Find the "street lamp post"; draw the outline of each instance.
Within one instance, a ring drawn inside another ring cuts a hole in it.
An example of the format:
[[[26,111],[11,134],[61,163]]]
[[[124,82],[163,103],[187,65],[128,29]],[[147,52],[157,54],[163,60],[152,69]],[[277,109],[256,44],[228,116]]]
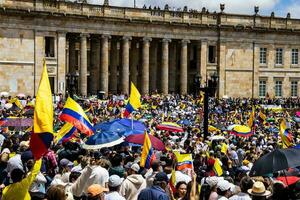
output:
[[[216,88],[217,90],[218,78],[219,78],[217,73],[215,71],[215,73],[211,75],[211,80],[208,81],[208,85],[206,81],[206,83],[204,87],[201,86],[201,81],[202,77],[198,74],[196,75],[195,82],[199,84],[200,91],[204,92],[204,119],[203,124],[204,136],[204,140],[206,140],[208,135],[208,126],[209,108],[209,98],[210,96],[213,97],[215,96]],[[196,79],[198,79],[197,82],[196,81]]]

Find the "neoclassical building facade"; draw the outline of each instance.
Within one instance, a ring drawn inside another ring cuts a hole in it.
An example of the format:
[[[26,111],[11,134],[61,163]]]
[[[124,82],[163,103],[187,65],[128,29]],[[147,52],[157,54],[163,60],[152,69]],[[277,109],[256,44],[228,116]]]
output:
[[[300,79],[299,51],[300,45],[300,20],[291,18],[289,14],[284,18],[275,17],[273,12],[270,16],[261,16],[257,7],[252,15],[227,14],[224,5],[220,5],[220,11],[211,13],[204,8],[200,11],[188,11],[185,7],[184,11],[171,11],[167,6],[162,9],[114,7],[109,5],[107,0],[104,5],[94,5],[61,1],[39,0],[0,0],[0,91],[6,91],[12,94],[24,93],[33,96],[37,91],[43,64],[45,57],[53,93],[65,93],[68,87],[66,78],[68,74],[78,75],[77,90],[81,95],[96,94],[99,90],[108,93],[129,93],[130,82],[134,82],[142,94],[146,94],[156,91],[163,93],[178,93],[183,94],[195,92],[195,74],[202,75],[201,84],[205,85],[213,73],[217,73],[219,77],[217,91],[219,97],[227,96],[232,97],[283,97],[298,96]]]

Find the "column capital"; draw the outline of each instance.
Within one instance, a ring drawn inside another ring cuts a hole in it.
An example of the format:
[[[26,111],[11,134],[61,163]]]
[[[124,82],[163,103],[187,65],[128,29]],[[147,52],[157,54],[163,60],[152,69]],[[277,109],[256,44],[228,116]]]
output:
[[[164,43],[168,43],[172,41],[170,38],[163,38],[162,41]]]
[[[105,39],[111,39],[111,35],[105,34],[104,34],[100,36],[102,37],[100,38]]]
[[[186,44],[190,43],[190,40],[186,39],[184,39],[181,41],[182,45],[186,45]]]
[[[148,37],[143,37],[143,42],[151,42],[152,40],[152,38]]]
[[[132,37],[130,36],[124,36],[121,38],[125,41],[133,40],[132,39]]]
[[[56,31],[58,35],[61,35],[66,36],[67,32],[68,31],[61,30],[57,30],[59,31]]]
[[[82,38],[86,37],[86,38],[90,37],[90,34],[86,33],[81,33],[80,36]]]

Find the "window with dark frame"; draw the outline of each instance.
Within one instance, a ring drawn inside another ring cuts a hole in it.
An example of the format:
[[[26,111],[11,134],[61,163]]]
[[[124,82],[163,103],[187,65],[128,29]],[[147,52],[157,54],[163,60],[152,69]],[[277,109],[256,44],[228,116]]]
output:
[[[266,81],[264,80],[260,80],[259,83],[259,96],[261,97],[265,97],[266,95]]]
[[[292,63],[293,65],[297,65],[298,63],[298,49],[292,49]]]
[[[291,96],[293,97],[297,97],[298,95],[298,81],[291,81]]]
[[[260,48],[260,64],[267,64],[267,48]]]
[[[216,63],[216,46],[210,45],[208,49],[208,62],[211,63]]]
[[[54,48],[55,50],[54,40],[55,42],[54,37],[45,37],[45,57],[55,57],[55,53]]]
[[[280,65],[284,64],[283,63],[283,49],[281,48],[276,48],[276,55],[275,64]]]

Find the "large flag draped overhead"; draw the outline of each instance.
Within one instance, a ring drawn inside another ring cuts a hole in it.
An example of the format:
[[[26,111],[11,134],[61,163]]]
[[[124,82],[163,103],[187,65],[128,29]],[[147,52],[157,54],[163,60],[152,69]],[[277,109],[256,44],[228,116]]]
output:
[[[94,133],[94,129],[93,126],[89,120],[81,106],[75,101],[72,98],[68,97],[60,117],[61,120],[64,121],[68,122],[77,128],[81,132],[90,136],[91,135]]]
[[[47,72],[47,69],[45,61],[44,62],[43,70],[39,86],[37,93],[35,106],[34,113],[34,118],[33,122],[34,126],[33,128],[33,132],[31,136],[30,144],[31,150],[35,158],[38,159],[42,157],[48,150],[53,140],[53,113],[52,96],[50,84]]]
[[[129,100],[126,106],[126,109],[123,114],[124,117],[128,117],[131,113],[141,107],[141,100],[140,102],[141,95],[138,90],[132,82],[131,83],[131,88]]]
[[[152,161],[156,159],[153,150],[151,141],[147,132],[148,131],[145,131],[144,142],[143,148],[141,156],[140,165],[141,167],[150,168]]]

